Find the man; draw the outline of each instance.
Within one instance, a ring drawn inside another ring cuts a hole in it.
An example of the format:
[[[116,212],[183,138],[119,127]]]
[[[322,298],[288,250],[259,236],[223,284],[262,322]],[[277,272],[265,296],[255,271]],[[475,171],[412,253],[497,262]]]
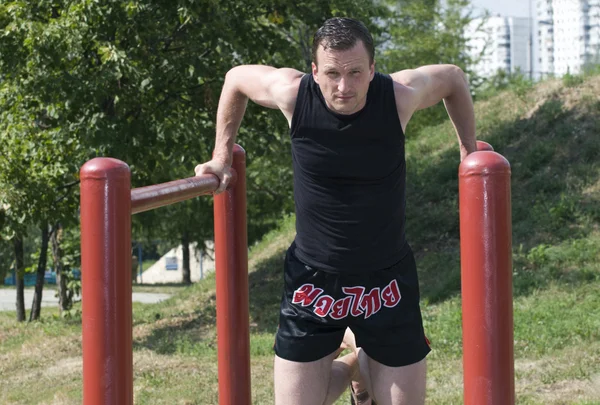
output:
[[[216,144],[212,160],[196,167],[196,175],[214,173],[221,181],[218,193],[225,189],[231,177],[232,147],[249,99],[263,106],[280,110],[288,120],[292,142],[297,236],[287,252],[284,272],[285,284],[275,348],[275,404],[304,405],[331,404],[345,390],[352,379],[356,380],[378,405],[424,405],[426,368],[425,357],[430,350],[424,334],[419,305],[419,291],[414,257],[404,235],[405,172],[404,131],[413,113],[443,100],[458,135],[461,159],[476,149],[473,106],[465,75],[458,67],[450,65],[432,65],[385,75],[375,72],[373,39],[362,22],[347,18],[334,18],[326,21],[314,36],[312,74],[304,74],[294,69],[263,66],[237,66],[227,73],[218,108]],[[337,358],[341,342],[352,350],[351,354]]]

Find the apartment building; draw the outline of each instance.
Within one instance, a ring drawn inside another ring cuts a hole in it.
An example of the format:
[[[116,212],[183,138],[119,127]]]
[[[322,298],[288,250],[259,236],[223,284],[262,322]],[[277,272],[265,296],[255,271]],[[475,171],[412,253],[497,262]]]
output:
[[[519,71],[525,73],[530,71],[530,37],[531,27],[530,18],[493,16],[485,20],[479,18],[472,20],[464,35],[468,38],[469,52],[472,58],[479,61],[471,69],[480,76],[487,77],[494,75],[500,70],[512,73]]]
[[[586,64],[598,63],[600,54],[600,0],[536,0],[539,56],[538,61],[541,71],[545,74],[561,76],[567,73],[580,73]]]
[[[483,53],[479,62],[471,68],[481,76],[488,77],[501,70],[511,73],[519,69],[524,73],[532,72],[534,78],[550,76],[561,76],[567,73],[578,74],[589,64],[600,64],[600,0],[529,0],[535,3],[534,27],[530,23],[530,19],[497,16],[491,17],[485,22],[480,19],[473,20],[465,34],[469,41],[471,56],[476,57]],[[531,37],[532,47],[529,46]]]
[[[552,4],[553,0],[537,0],[537,18],[538,40],[537,49],[538,51],[537,70],[540,76],[545,76],[554,74],[554,64],[555,60],[554,53],[555,48],[554,41],[554,20]]]

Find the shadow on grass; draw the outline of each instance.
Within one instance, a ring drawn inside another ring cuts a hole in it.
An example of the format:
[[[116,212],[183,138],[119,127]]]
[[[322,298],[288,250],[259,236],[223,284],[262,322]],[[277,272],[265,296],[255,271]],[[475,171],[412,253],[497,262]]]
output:
[[[495,122],[481,139],[490,142],[496,150],[510,161],[512,169],[513,255],[515,274],[513,278],[515,295],[524,295],[551,282],[581,283],[600,279],[597,265],[600,248],[597,243],[586,243],[585,238],[598,228],[600,221],[600,190],[585,191],[600,178],[600,166],[597,158],[600,154],[600,103],[591,103],[584,108],[567,109],[560,100],[550,99],[541,105],[530,118],[506,122]],[[422,298],[430,302],[440,301],[460,293],[460,285],[457,153],[453,150],[435,158],[411,156],[407,163],[407,235],[417,258],[421,286]],[[206,307],[188,316],[182,322],[155,329],[149,336],[135,342],[135,346],[146,347],[161,353],[215,353],[215,338],[205,326],[214,324],[214,301]],[[283,288],[283,266],[285,250],[281,249],[260,263],[249,276],[250,314],[253,332],[276,333],[280,301]],[[556,246],[566,246],[562,251]]]
[[[585,188],[599,180],[600,168],[597,159],[600,154],[600,140],[597,135],[600,125],[600,103],[595,103],[579,109],[567,109],[560,100],[550,99],[544,103],[527,119],[495,123],[483,138],[510,161],[512,170],[513,266],[517,272],[513,277],[515,296],[524,295],[551,282],[581,283],[599,279],[599,272],[589,268],[594,256],[600,255],[600,247],[592,244],[577,246],[578,242],[597,228],[600,221],[600,195],[585,193]],[[460,271],[457,158],[455,151],[449,151],[434,161],[407,162],[407,199],[408,237],[417,258],[423,298],[430,302],[440,301],[460,293]],[[250,314],[257,331],[274,333],[277,327],[280,301],[283,288],[283,265],[285,250],[279,250],[271,257],[258,264],[255,271],[250,274]],[[545,256],[543,246],[566,244],[563,253],[547,251]],[[579,259],[582,267],[573,266]],[[561,267],[567,261],[570,265]]]
[[[518,271],[513,281],[515,295],[525,294],[552,281],[576,283],[598,279],[598,273],[587,268],[560,270],[560,261],[552,263],[542,254],[535,257],[536,249],[562,244],[587,237],[600,223],[599,194],[584,191],[598,181],[599,172],[600,140],[597,133],[600,128],[600,102],[590,103],[568,110],[560,99],[550,99],[541,105],[530,118],[494,124],[485,136],[480,138],[492,144],[496,151],[506,157],[512,165],[513,266]],[[458,165],[456,151],[452,150],[430,161],[417,160],[413,156],[407,164],[407,235],[417,258],[421,285],[422,297],[430,302],[443,300],[460,292],[458,192]],[[592,257],[595,249],[587,245],[589,252]],[[562,255],[578,254],[567,250]]]
[[[186,288],[173,298],[156,304],[134,306],[134,349],[146,348],[161,354],[172,354],[176,353],[193,356],[207,354],[214,354],[216,347],[215,327],[216,321],[216,296],[214,290],[214,278],[209,278]]]
[[[187,315],[183,318],[175,320],[170,320],[162,326],[153,327],[151,333],[141,338],[134,338],[133,344],[134,350],[143,348],[148,349],[160,354],[167,354],[199,355],[216,352],[216,336],[214,328],[215,322],[215,313],[213,305],[209,304],[204,308]],[[160,326],[160,321],[161,317],[157,315],[156,321]]]
[[[280,249],[267,259],[260,262],[256,265],[255,270],[249,274],[249,289],[250,295],[249,300],[251,321],[254,323],[252,331],[271,333],[275,333],[277,329],[279,318],[279,309],[284,286],[283,271],[285,253],[286,249]]]
[[[214,292],[206,298],[199,299],[196,295],[195,285],[188,293],[183,293],[191,299],[197,298],[199,308],[190,313],[184,312],[166,315],[170,310],[167,302],[163,304],[168,308],[163,308],[162,303],[151,306],[144,306],[136,316],[135,325],[153,324],[149,334],[134,339],[134,349],[148,349],[160,354],[181,354],[197,356],[216,353],[216,331],[214,327],[216,323],[216,304]],[[281,249],[256,265],[254,271],[249,274],[249,304],[251,328],[252,333],[263,333],[274,334],[277,330],[280,300],[283,284],[283,261],[286,249]],[[210,288],[197,286],[203,289],[211,290]]]

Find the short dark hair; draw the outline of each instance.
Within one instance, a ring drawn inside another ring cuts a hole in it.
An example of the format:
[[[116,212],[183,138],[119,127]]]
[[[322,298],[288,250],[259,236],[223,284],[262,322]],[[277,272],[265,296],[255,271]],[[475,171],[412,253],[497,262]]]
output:
[[[374,62],[374,45],[372,36],[366,26],[361,22],[355,19],[349,18],[335,17],[325,21],[323,25],[314,33],[312,48],[312,58],[315,65],[317,60],[316,56],[318,47],[322,45],[324,49],[330,49],[343,51],[353,48],[359,40],[362,41],[370,57],[370,63]]]

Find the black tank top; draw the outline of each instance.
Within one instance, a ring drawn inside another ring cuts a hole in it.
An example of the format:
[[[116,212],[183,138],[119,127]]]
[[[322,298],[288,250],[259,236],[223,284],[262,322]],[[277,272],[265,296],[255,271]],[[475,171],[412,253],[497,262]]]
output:
[[[327,271],[355,273],[386,268],[400,261],[409,249],[405,239],[405,161],[404,138],[396,107],[392,78],[377,72],[370,84],[364,109],[350,115],[337,114],[328,108],[318,85],[310,74],[306,74],[301,81],[291,126],[291,135],[297,234],[292,248],[299,259],[310,266]]]

